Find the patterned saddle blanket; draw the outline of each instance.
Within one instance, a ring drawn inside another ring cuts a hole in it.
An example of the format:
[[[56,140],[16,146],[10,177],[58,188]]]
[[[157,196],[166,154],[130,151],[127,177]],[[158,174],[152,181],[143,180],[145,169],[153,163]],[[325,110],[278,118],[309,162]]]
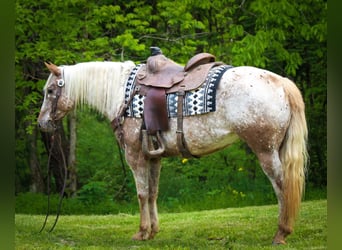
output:
[[[199,88],[186,92],[184,97],[183,106],[183,116],[190,116],[203,114],[216,111],[216,90],[222,75],[229,69],[234,67],[230,65],[221,65],[211,69],[208,74],[205,81]],[[144,104],[144,100],[145,96],[138,94],[136,94],[133,98],[126,111],[125,116],[128,117],[143,118]],[[134,91],[137,73],[144,64],[139,64],[133,68],[125,85],[125,105],[128,102],[131,95]],[[166,95],[167,111],[169,118],[173,117],[177,117],[177,102],[178,98],[177,93],[171,93]]]

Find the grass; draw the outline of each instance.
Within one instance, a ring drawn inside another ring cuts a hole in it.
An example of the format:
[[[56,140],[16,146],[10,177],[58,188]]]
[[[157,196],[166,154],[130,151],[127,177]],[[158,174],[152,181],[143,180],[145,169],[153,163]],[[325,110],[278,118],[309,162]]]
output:
[[[132,241],[131,236],[138,230],[139,215],[120,214],[116,215],[62,215],[55,229],[51,234],[46,231],[38,233],[46,216],[40,215],[28,215],[16,214],[15,219],[15,249],[147,249],[251,249],[327,249],[327,200],[304,201],[293,234],[287,238],[287,245],[277,247],[270,245],[277,226],[278,207],[274,205],[238,208],[231,208],[194,212],[172,213],[160,213],[160,232],[153,240],[141,242]],[[47,228],[51,227],[55,216],[51,216],[48,222]]]

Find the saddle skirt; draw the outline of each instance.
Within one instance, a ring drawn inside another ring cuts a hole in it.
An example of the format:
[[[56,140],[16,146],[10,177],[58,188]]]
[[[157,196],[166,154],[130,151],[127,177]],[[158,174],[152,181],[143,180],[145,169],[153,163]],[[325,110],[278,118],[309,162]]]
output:
[[[224,72],[233,67],[229,65],[219,64],[219,66],[211,65],[212,68],[210,69],[208,74],[204,77],[204,81],[191,84],[189,86],[199,86],[194,89],[185,89],[185,94],[183,102],[183,116],[189,116],[203,114],[215,111],[216,109],[216,89],[221,78]],[[144,105],[145,95],[140,93],[139,93],[134,96],[132,100],[128,105],[125,115],[127,117],[144,118]],[[134,91],[137,81],[141,75],[141,69],[146,70],[146,64],[140,64],[133,68],[125,85],[125,103],[126,105]],[[177,117],[177,105],[178,97],[176,87],[179,85],[171,86],[166,91],[166,103],[167,115],[169,118],[173,117]],[[208,64],[204,64],[191,69],[194,70],[199,67],[209,67]],[[171,89],[175,88],[175,92]],[[170,80],[167,84],[170,84]]]

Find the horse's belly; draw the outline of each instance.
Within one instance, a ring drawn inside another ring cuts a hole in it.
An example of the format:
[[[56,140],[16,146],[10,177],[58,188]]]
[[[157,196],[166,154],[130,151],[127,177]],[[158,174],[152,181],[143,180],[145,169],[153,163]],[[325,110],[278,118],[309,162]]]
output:
[[[214,112],[203,115],[184,117],[183,120],[183,125],[184,137],[189,150],[193,155],[200,156],[209,154],[224,148],[228,146],[238,139],[238,136],[231,130],[226,122],[222,119],[218,119],[215,112]],[[177,128],[177,119],[170,119],[170,130],[164,133],[168,154],[178,154],[177,140],[177,136],[176,132]]]

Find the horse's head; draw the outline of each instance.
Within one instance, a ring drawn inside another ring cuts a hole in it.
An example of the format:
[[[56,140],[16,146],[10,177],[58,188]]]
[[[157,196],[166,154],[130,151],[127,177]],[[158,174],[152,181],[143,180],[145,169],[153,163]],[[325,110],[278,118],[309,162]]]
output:
[[[65,89],[65,82],[62,69],[51,63],[45,63],[45,64],[51,73],[46,84],[44,88],[44,100],[40,112],[38,119],[38,124],[41,130],[48,132],[52,131],[56,128],[55,121],[62,119],[69,111],[73,109],[74,105],[74,101],[70,99],[66,96]]]

